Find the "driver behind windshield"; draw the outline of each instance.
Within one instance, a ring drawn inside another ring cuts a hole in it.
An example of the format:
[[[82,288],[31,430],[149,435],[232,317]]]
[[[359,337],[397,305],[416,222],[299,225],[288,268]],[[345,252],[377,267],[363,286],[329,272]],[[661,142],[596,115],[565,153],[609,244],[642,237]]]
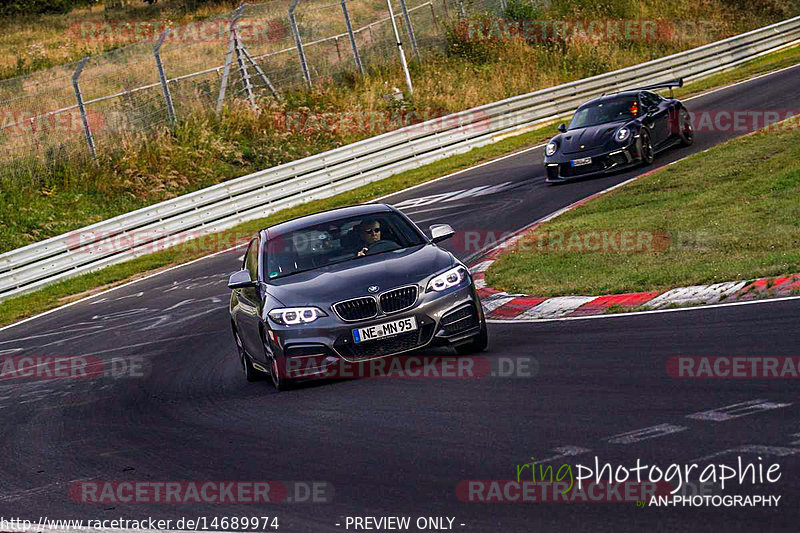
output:
[[[368,219],[361,222],[357,227],[357,232],[360,240],[359,249],[357,253],[358,258],[366,255],[370,246],[381,240],[381,226],[379,221],[374,219]]]

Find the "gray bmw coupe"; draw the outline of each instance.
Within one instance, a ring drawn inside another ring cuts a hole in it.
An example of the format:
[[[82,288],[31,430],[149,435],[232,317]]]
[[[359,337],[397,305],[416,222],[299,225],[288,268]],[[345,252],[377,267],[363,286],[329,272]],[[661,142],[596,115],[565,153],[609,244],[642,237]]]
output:
[[[448,224],[431,225],[429,238],[399,210],[385,204],[370,204],[337,209],[287,221],[260,231],[250,242],[240,271],[230,275],[230,315],[234,338],[246,379],[251,382],[268,375],[278,391],[286,388],[296,380],[330,375],[330,369],[342,363],[357,364],[373,359],[395,355],[431,345],[450,345],[462,355],[486,349],[488,338],[483,311],[469,271],[456,257],[436,244],[455,234]]]

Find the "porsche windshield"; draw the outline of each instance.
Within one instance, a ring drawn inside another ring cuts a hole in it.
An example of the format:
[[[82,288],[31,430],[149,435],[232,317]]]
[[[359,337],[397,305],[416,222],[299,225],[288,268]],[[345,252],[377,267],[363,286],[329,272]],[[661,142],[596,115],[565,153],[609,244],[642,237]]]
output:
[[[403,218],[395,213],[381,212],[364,216],[346,218],[311,226],[276,236],[268,241],[264,271],[269,279],[281,278],[289,275],[371,255],[399,250],[413,246],[425,244],[425,239],[416,229]]]
[[[589,103],[579,108],[575,113],[568,129],[571,130],[636,118],[640,113],[639,105],[636,97],[628,95]]]

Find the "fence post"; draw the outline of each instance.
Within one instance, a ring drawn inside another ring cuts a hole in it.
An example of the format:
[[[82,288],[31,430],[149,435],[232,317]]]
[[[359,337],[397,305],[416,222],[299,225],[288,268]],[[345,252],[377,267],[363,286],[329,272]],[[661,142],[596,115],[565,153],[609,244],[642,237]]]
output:
[[[241,50],[244,54],[247,59],[255,69],[264,82],[271,92],[276,99],[280,99],[280,95],[278,93],[276,89],[267,76],[250,54],[247,48],[241,43]]]
[[[293,0],[289,8],[289,17],[292,30],[300,61],[303,74],[309,89],[312,87],[311,79],[300,35],[295,16],[295,10],[299,1],[300,0]]]
[[[88,146],[95,164],[97,164],[97,155],[92,134],[88,120],[78,79],[89,57],[87,56],[82,59],[78,64],[77,68],[72,77],[73,86],[76,97],[79,110],[81,114],[84,131]]]
[[[395,38],[400,58],[401,64],[405,77],[406,82],[409,92],[409,96],[413,96],[413,88],[406,60],[396,22],[391,2],[393,0],[387,0],[387,4]]]
[[[409,38],[411,42],[412,48],[417,61],[420,61],[420,57],[415,36],[412,24],[405,0],[400,0],[401,9],[402,9],[406,25]]]
[[[217,116],[221,113],[223,105],[229,77],[231,63],[233,58],[235,42],[234,39],[234,33],[235,27],[244,5],[243,3],[235,12],[230,24],[229,33],[229,46],[225,61],[216,109]]]
[[[466,18],[466,17],[463,0],[457,0],[458,4],[459,18],[462,19]]]
[[[429,5],[431,12],[432,16],[432,20],[437,33],[438,35],[439,31],[439,27],[437,17],[433,3],[434,2],[430,2]]]
[[[346,0],[341,0],[341,4],[342,10],[353,52],[355,62],[359,71],[362,76],[364,75],[363,67],[359,53],[355,39],[348,11],[346,4]],[[338,49],[338,40],[337,42],[337,51]]]
[[[500,3],[502,11],[505,13],[506,7],[507,9],[507,4],[506,0],[500,0]]]
[[[244,54],[243,54],[239,40],[237,31],[234,26],[232,30],[233,33],[234,47],[237,63],[244,88],[245,93],[250,103],[251,108],[256,112],[258,108],[256,103],[252,85],[250,81],[250,77],[247,71]]]
[[[167,106],[168,117],[172,126],[174,126],[176,119],[172,100],[168,84],[168,79],[166,78],[160,54],[160,50],[167,35],[170,30],[168,27],[160,36],[158,41],[154,47],[154,53],[163,95]]]

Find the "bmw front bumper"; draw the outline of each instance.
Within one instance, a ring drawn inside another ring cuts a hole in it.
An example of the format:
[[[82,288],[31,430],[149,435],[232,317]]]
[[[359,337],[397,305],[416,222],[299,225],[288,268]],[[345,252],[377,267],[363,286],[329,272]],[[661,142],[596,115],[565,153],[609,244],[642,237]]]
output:
[[[360,321],[343,321],[330,309],[325,309],[328,316],[319,318],[311,324],[296,326],[275,326],[268,334],[270,348],[279,365],[285,368],[285,376],[291,378],[310,378],[330,375],[330,369],[343,363],[359,363],[373,359],[392,356],[429,346],[457,345],[469,339],[480,332],[483,314],[474,285],[470,283],[444,292],[425,292],[421,286],[418,298],[414,306],[401,312],[386,314],[382,313],[371,319]],[[359,343],[354,342],[353,330],[414,316],[417,330]]]

